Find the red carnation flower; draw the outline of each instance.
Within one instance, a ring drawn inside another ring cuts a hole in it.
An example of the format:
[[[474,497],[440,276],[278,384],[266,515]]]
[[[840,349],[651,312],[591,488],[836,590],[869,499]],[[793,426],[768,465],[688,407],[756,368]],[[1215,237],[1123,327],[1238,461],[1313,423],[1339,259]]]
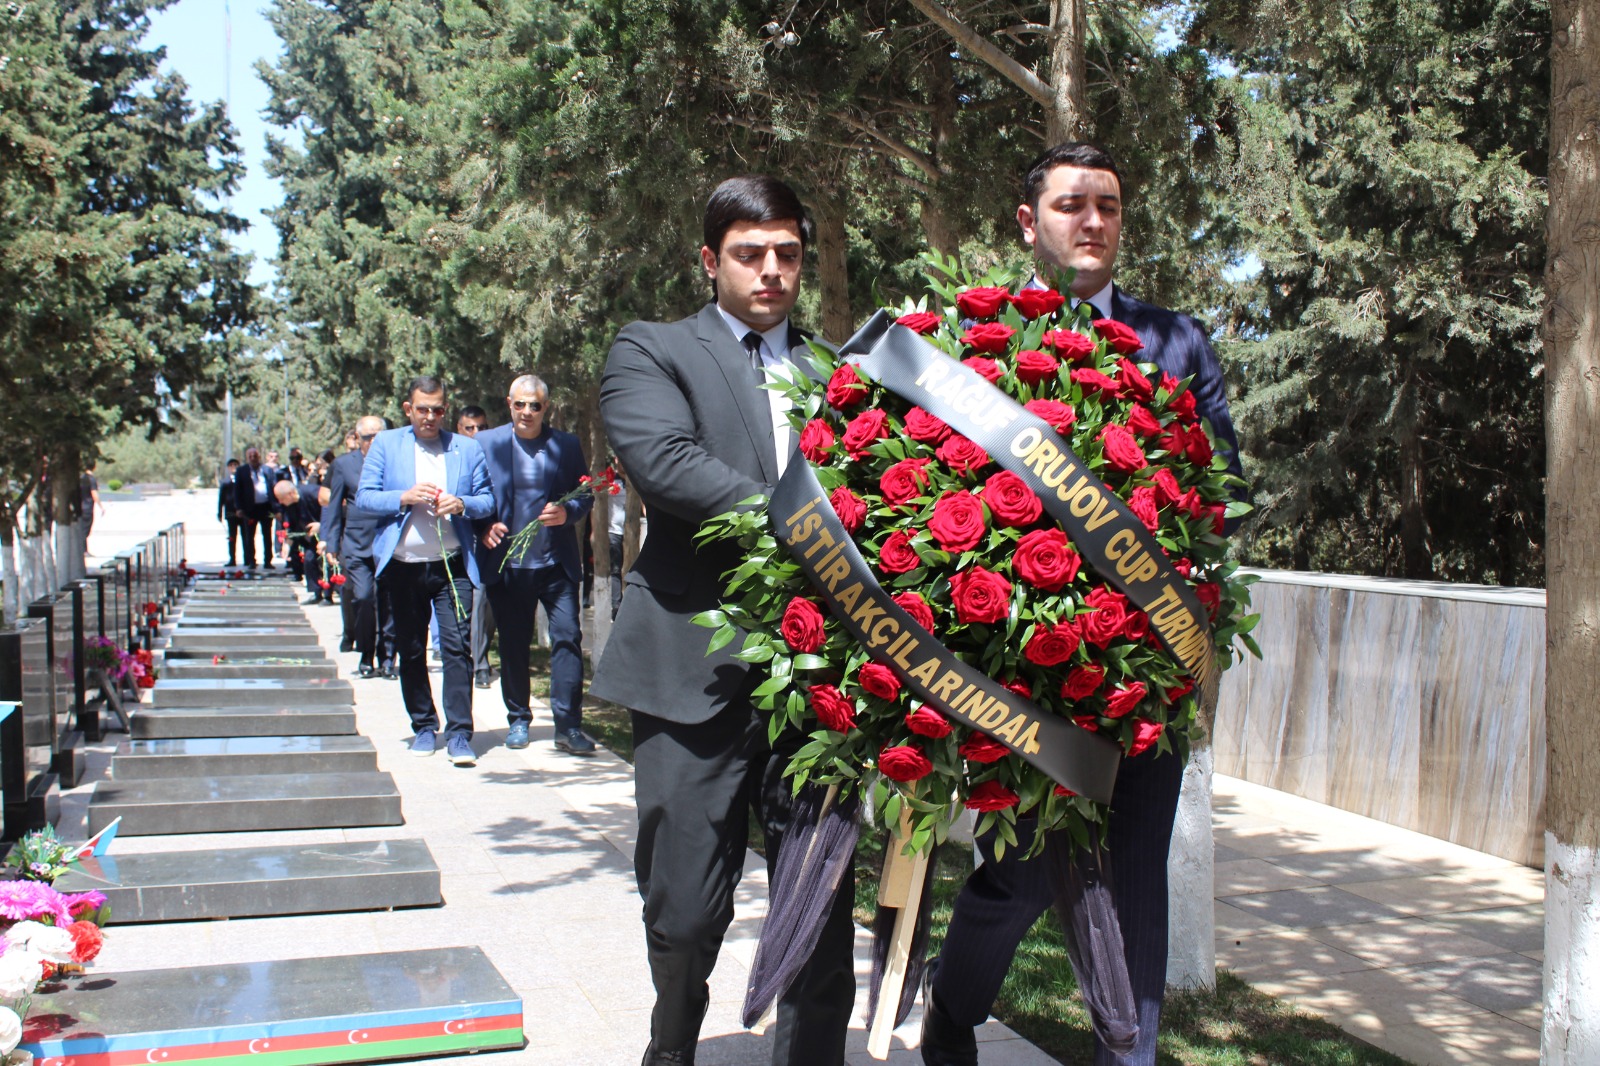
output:
[[[1096,319],[1091,324],[1096,331],[1108,344],[1111,348],[1123,355],[1129,355],[1141,350],[1144,346],[1138,335],[1131,327],[1111,319]]]
[[[907,436],[919,442],[936,445],[947,439],[952,433],[951,426],[919,407],[912,407],[904,417],[904,428]]]
[[[913,733],[935,739],[939,739],[948,735],[953,730],[950,722],[940,713],[924,705],[918,704],[905,718],[906,727]]]
[[[1015,806],[1019,801],[1019,795],[997,781],[991,780],[976,785],[965,802],[966,808],[981,812],[989,812],[1001,810]]]
[[[1017,333],[1014,328],[995,322],[980,322],[969,327],[960,339],[962,344],[978,352],[993,354],[1006,353],[1012,337]]]
[[[910,543],[910,537],[905,531],[894,531],[883,543],[879,550],[878,568],[886,573],[895,574],[905,573],[915,569],[921,565],[921,560]]]
[[[916,781],[932,771],[932,765],[928,758],[916,747],[907,745],[885,746],[880,752],[878,758],[878,770],[892,780],[903,782]]]
[[[317,582],[318,589],[327,590],[331,588],[330,582],[326,579],[319,579]]]
[[[1044,399],[1034,399],[1024,405],[1025,409],[1051,425],[1059,433],[1069,436],[1076,421],[1076,412],[1071,405],[1059,401]]]
[[[346,576],[342,573],[334,573],[329,579],[334,586],[343,586],[347,581]]]
[[[887,415],[881,409],[873,408],[860,413],[847,425],[843,437],[843,444],[852,458],[859,459],[866,455],[869,447],[876,440],[886,438],[889,433]]]
[[[858,672],[858,680],[862,688],[873,695],[890,702],[897,700],[901,687],[900,681],[891,668],[881,663],[874,662],[863,665]]]
[[[1059,623],[1051,627],[1037,626],[1024,648],[1024,657],[1037,665],[1048,667],[1057,665],[1070,659],[1079,646],[1081,637],[1076,626],[1071,621]]]
[[[1002,371],[995,361],[983,356],[970,356],[961,360],[962,364],[992,383],[998,382],[1002,375]]]
[[[1013,555],[1012,566],[1017,576],[1035,587],[1048,592],[1058,592],[1077,577],[1082,559],[1071,546],[1064,532],[1056,527],[1028,532],[1018,542]]]
[[[802,429],[799,435],[798,446],[805,458],[813,464],[821,464],[826,462],[828,451],[834,447],[836,440],[834,429],[823,419],[811,419]]]
[[[866,384],[860,379],[852,365],[846,363],[834,371],[826,387],[825,397],[828,403],[835,408],[842,410],[859,404],[866,399],[868,392]]]
[[[1059,357],[1071,362],[1083,363],[1089,360],[1094,354],[1096,345],[1091,338],[1072,330],[1052,330],[1045,333],[1041,339],[1041,343],[1052,346]]]
[[[1103,443],[1105,459],[1112,468],[1123,473],[1136,473],[1146,468],[1149,464],[1147,456],[1128,427],[1114,422],[1103,427],[1098,439]]]
[[[1011,293],[1005,287],[995,286],[969,288],[956,296],[956,308],[962,317],[977,319],[983,319],[995,317],[1003,306],[1011,299]]]
[[[1114,380],[1092,367],[1081,367],[1071,371],[1071,380],[1082,389],[1086,398],[1101,395],[1108,398],[1116,398],[1119,394],[1119,384]]]
[[[961,552],[976,547],[986,531],[983,508],[978,498],[965,491],[944,493],[935,504],[926,526],[941,550],[951,552]]]
[[[1031,320],[1057,312],[1065,303],[1064,294],[1052,289],[1025,288],[1010,296],[1010,302],[1015,306],[1025,319]]]
[[[925,457],[898,461],[885,470],[879,481],[880,490],[886,503],[897,506],[904,504],[923,494],[929,483],[929,476],[925,468],[932,460]]]
[[[892,599],[898,605],[921,627],[931,632],[934,627],[934,619],[931,607],[921,595],[914,591],[906,591],[894,595]]]
[[[1060,365],[1055,358],[1041,351],[1025,350],[1018,353],[1015,369],[1018,379],[1030,385],[1036,385],[1045,380],[1053,377],[1058,373]]]
[[[1156,744],[1164,730],[1164,725],[1144,718],[1137,718],[1134,724],[1134,736],[1133,741],[1128,750],[1128,756],[1138,756]]]
[[[92,962],[99,954],[103,945],[103,933],[95,923],[83,920],[71,922],[66,928],[73,941],[71,961],[80,965]]]
[[[1132,361],[1124,357],[1119,359],[1117,376],[1124,396],[1145,403],[1151,402],[1155,394],[1155,387],[1146,374]]]
[[[858,532],[864,523],[867,511],[867,506],[864,500],[845,486],[839,486],[830,496],[830,502],[842,525],[851,534]]]
[[[982,489],[982,499],[998,524],[1018,528],[1025,527],[1038,520],[1042,513],[1042,505],[1038,495],[1017,475],[1005,469],[989,476]]]
[[[1010,749],[986,734],[974,731],[958,748],[958,754],[969,761],[985,764],[994,762],[1010,754]]]
[[[1123,717],[1136,707],[1146,696],[1147,692],[1144,682],[1132,682],[1115,688],[1107,699],[1106,716],[1113,718]]]
[[[945,463],[958,475],[967,476],[974,473],[991,462],[991,458],[986,451],[968,438],[958,434],[952,434],[936,451],[936,456]]]
[[[1071,669],[1061,687],[1061,697],[1070,701],[1078,701],[1086,698],[1098,690],[1105,677],[1105,667],[1097,665],[1081,665]]]
[[[814,653],[825,644],[824,616],[816,604],[804,597],[794,597],[786,607],[780,625],[780,630],[786,642],[792,650],[801,653]]]
[[[935,331],[941,323],[942,319],[940,315],[930,312],[911,312],[897,317],[896,322],[920,334],[926,335]]]
[[[811,704],[814,712],[823,726],[828,729],[843,733],[855,726],[855,703],[832,685],[821,684],[810,687]]]
[[[1010,610],[1011,583],[999,574],[978,565],[952,575],[949,579],[952,595],[952,604],[961,623],[994,623],[1006,618]]]

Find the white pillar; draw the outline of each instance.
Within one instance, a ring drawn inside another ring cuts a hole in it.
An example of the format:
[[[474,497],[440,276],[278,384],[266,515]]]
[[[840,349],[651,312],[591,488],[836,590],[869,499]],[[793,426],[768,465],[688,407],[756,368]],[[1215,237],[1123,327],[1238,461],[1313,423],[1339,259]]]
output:
[[[1545,988],[1541,1061],[1544,1066],[1592,1066],[1600,1061],[1600,854],[1593,848],[1576,847],[1559,842],[1553,833],[1545,833],[1546,874],[1544,977]]]
[[[1213,758],[1209,735],[1199,734],[1186,767],[1168,860],[1169,904],[1169,948],[1166,984],[1178,988],[1212,988],[1215,984],[1214,844],[1212,832],[1212,786]]]

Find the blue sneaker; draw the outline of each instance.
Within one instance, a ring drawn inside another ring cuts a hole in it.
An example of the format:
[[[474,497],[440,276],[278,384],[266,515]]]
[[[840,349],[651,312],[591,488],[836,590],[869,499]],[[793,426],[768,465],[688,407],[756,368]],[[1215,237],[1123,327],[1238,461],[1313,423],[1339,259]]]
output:
[[[457,766],[474,766],[477,761],[469,740],[459,732],[448,735],[447,744],[447,754],[453,764]]]
[[[508,730],[505,743],[507,748],[514,749],[523,749],[528,747],[530,742],[529,729],[526,723],[517,722],[511,724]]]
[[[432,729],[424,729],[417,732],[410,746],[411,754],[418,757],[424,757],[431,756],[436,751],[436,732]]]

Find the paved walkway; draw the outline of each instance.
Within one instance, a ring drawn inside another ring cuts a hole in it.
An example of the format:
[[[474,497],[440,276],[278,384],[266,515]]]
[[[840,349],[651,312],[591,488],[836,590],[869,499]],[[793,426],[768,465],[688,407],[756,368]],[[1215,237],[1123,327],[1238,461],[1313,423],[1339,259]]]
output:
[[[527,1049],[480,1056],[506,1062],[632,1066],[647,1040],[650,989],[631,867],[634,827],[630,768],[609,753],[578,760],[553,751],[547,718],[536,715],[535,744],[523,751],[506,750],[498,692],[476,690],[478,767],[458,770],[441,756],[417,760],[405,750],[410,731],[394,682],[355,680],[357,723],[402,791],[406,825],[396,828],[119,839],[119,853],[275,843],[423,836],[442,868],[445,906],[436,909],[113,927],[99,965],[105,970],[302,957],[393,948],[480,945],[525,1001]],[[1257,786],[1220,777],[1216,783],[1218,960],[1261,988],[1324,1015],[1356,1035],[1418,1064],[1537,1061],[1543,892],[1540,872]],[[766,1042],[741,1027],[737,1017],[764,905],[766,876],[758,861],[749,864],[733,926],[716,972],[699,1061],[708,1066],[767,1062]],[[211,518],[214,494],[180,494],[163,500],[114,504],[97,525],[90,550],[106,554],[172,521],[187,521],[191,560],[222,558],[222,538]],[[984,1066],[1024,1066],[1054,1062],[995,1021],[982,1030]],[[110,761],[108,746],[93,753],[89,777],[63,804],[63,834],[80,835],[88,790]],[[336,649],[340,624],[336,608],[308,608],[307,613],[326,648]],[[897,1034],[892,1063],[915,1064],[916,1015]],[[865,976],[849,1062],[865,1065]],[[866,936],[859,934],[858,969],[864,976]],[[337,656],[347,677],[355,656]]]

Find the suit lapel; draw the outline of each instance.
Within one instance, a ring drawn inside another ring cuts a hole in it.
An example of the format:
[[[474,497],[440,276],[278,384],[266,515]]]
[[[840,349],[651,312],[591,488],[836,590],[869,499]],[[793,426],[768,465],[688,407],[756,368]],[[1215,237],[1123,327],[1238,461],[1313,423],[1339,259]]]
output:
[[[446,475],[444,489],[447,493],[457,496],[461,495],[458,483],[461,467],[461,458],[456,446],[455,435],[446,431],[441,434],[445,449],[444,458]]]
[[[777,464],[770,405],[764,390],[757,388],[754,375],[747,357],[715,306],[712,302],[703,308],[697,320],[697,334],[711,359],[726,379],[759,461],[765,482],[772,483],[777,480]]]

